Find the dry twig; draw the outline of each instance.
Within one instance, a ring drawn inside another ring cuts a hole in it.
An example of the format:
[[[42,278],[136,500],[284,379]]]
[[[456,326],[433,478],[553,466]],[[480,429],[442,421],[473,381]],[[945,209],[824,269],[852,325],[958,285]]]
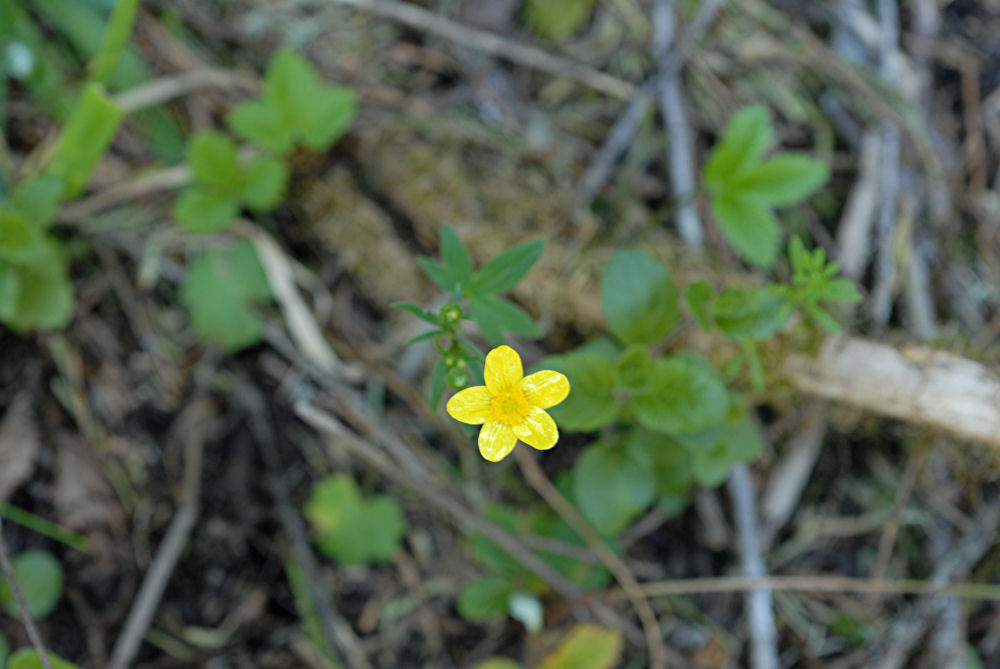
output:
[[[332,0],[338,4],[352,7],[394,20],[415,29],[428,32],[470,48],[557,76],[565,77],[613,97],[628,100],[634,96],[637,88],[631,83],[579,63],[553,55],[540,49],[516,42],[493,33],[466,26],[414,5],[393,0]]]
[[[53,669],[46,648],[39,631],[32,618],[12,564],[3,531],[3,519],[0,515],[0,567],[13,595],[21,614],[20,618],[31,642],[36,651],[44,669]]]
[[[666,667],[666,651],[655,613],[643,594],[630,570],[614,552],[610,550],[598,534],[580,514],[573,505],[568,502],[549,480],[539,466],[534,456],[524,447],[515,449],[516,460],[526,480],[539,494],[584,540],[618,581],[634,608],[643,626],[651,668],[662,669]]]
[[[115,644],[107,669],[126,669],[134,660],[189,536],[198,518],[202,468],[202,455],[208,429],[213,412],[208,398],[198,397],[183,411],[176,421],[174,436],[185,445],[183,484],[180,505],[149,568]]]

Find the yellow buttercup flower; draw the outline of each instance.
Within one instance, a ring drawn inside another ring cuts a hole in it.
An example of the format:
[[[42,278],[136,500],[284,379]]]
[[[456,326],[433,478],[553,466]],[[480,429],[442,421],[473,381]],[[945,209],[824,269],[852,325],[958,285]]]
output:
[[[494,462],[500,461],[512,451],[518,439],[539,450],[551,449],[558,440],[558,429],[552,418],[543,410],[561,403],[570,393],[570,383],[563,374],[550,370],[540,371],[524,377],[520,355],[505,344],[490,351],[486,357],[484,376],[486,385],[467,388],[457,393],[448,401],[446,409],[453,418],[468,424],[483,424],[478,440],[480,452],[485,459]]]

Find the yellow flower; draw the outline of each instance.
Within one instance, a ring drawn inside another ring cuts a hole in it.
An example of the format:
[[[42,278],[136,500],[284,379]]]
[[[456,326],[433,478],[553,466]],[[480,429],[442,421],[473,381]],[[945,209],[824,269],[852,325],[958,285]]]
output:
[[[562,402],[570,392],[569,380],[562,374],[554,371],[539,371],[524,378],[521,360],[517,352],[505,345],[491,350],[486,357],[484,376],[486,385],[467,388],[452,396],[446,407],[449,414],[455,419],[468,424],[483,424],[478,441],[481,456],[492,462],[500,461],[512,451],[518,439],[539,450],[551,449],[558,440],[558,429],[552,418],[544,410]]]

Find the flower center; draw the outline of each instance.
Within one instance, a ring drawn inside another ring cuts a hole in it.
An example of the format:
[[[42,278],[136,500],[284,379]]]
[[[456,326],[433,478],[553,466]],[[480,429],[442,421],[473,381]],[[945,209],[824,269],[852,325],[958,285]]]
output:
[[[509,390],[498,393],[491,398],[491,412],[494,420],[510,425],[515,425],[521,423],[531,410],[530,406],[520,388],[515,386]]]

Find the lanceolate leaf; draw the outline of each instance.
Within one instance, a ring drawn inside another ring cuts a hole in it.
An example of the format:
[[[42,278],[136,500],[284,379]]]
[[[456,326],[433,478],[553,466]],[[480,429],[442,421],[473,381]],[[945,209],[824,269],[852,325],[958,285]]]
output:
[[[732,184],[732,188],[741,193],[751,195],[767,202],[773,206],[786,206],[799,203],[821,187],[829,177],[829,168],[821,161],[802,154],[786,153],[770,158],[754,168],[747,174]]]
[[[473,277],[469,288],[468,295],[494,295],[508,291],[516,285],[530,270],[541,256],[545,243],[542,239],[519,245],[506,251],[485,264]]]

